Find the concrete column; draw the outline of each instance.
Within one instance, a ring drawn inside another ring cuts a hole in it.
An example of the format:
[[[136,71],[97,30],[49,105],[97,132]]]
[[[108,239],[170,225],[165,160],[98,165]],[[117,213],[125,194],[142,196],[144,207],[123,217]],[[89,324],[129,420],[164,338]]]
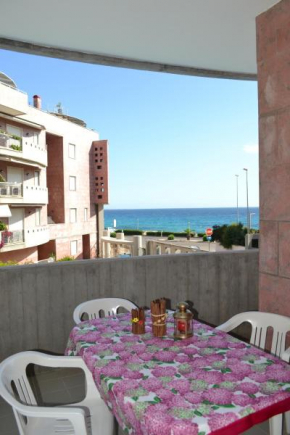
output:
[[[283,0],[257,18],[257,51],[258,73],[259,113],[260,180],[260,248],[259,271],[259,310],[283,314],[289,316],[290,312],[290,206],[290,29],[290,0]]]
[[[142,236],[133,236],[133,256],[141,256],[143,255],[142,248],[143,244],[142,243]]]
[[[111,252],[111,246],[109,242],[106,242],[104,243],[105,247],[105,252],[104,257],[106,258],[110,258]]]

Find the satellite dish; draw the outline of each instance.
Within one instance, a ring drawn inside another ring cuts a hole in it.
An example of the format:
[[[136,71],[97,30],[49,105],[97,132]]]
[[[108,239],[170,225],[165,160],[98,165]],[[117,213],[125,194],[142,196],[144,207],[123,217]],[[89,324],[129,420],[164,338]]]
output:
[[[2,72],[0,72],[0,82],[5,84],[6,85],[7,85],[15,89],[17,89],[16,83],[8,76]]]

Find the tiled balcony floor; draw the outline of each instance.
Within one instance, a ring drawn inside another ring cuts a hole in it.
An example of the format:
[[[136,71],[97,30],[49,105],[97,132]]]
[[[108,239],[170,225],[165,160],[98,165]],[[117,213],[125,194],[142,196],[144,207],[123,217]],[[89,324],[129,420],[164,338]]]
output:
[[[36,367],[35,376],[31,377],[31,381],[32,385],[37,386],[40,392],[38,396],[41,403],[46,405],[51,404],[57,405],[58,404],[78,402],[84,397],[84,380],[82,372],[77,369],[47,369],[39,371]],[[18,432],[12,410],[8,404],[0,397],[0,435],[18,435]],[[265,422],[245,432],[248,435],[262,435],[269,434],[269,426],[268,422]],[[121,431],[119,431],[119,435],[121,435]]]

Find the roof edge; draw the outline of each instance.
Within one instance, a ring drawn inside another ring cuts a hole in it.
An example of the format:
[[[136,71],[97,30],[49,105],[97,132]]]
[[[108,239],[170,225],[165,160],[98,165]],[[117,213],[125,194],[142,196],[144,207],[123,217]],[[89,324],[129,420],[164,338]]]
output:
[[[80,51],[61,48],[52,46],[40,45],[28,42],[5,38],[0,37],[0,48],[12,51],[16,51],[24,53],[56,58],[61,59],[101,65],[115,67],[126,68],[150,71],[193,76],[241,80],[248,80],[253,81],[257,80],[257,74],[225,71],[214,70],[190,67],[179,65],[164,64],[155,62],[143,61],[126,58],[103,55]]]

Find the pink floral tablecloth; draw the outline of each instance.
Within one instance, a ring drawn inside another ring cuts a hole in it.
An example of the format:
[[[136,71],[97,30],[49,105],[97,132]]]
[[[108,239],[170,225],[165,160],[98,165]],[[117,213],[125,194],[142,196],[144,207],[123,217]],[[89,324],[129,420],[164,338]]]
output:
[[[173,319],[169,314],[167,326],[167,336],[160,338],[154,338],[151,333],[151,321],[149,316],[146,317],[146,335],[132,335],[131,329],[130,313],[111,317],[83,322],[72,329],[66,351],[66,355],[81,355],[91,371],[101,395],[113,412],[125,433],[139,435],[202,435],[215,434],[232,435],[241,433],[250,427],[275,415],[290,410],[290,367],[279,359],[234,338],[227,334],[200,323],[194,321],[194,337],[184,340],[173,340]]]

